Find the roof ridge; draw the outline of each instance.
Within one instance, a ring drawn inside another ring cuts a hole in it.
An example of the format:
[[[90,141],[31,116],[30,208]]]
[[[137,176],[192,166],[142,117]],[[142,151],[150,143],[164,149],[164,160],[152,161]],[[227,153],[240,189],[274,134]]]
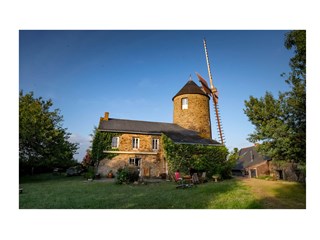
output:
[[[144,122],[157,123],[172,124],[176,125],[177,124],[166,122],[160,122],[152,121],[138,120],[127,119],[113,118],[109,118],[109,120],[120,120],[125,121],[140,122]]]
[[[253,146],[241,148],[240,150],[251,148],[252,148],[256,147],[253,145]]]

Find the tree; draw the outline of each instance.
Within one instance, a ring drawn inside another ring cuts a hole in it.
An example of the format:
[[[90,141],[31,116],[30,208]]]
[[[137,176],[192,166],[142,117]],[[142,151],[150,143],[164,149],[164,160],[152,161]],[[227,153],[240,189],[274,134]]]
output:
[[[42,97],[35,98],[33,92],[24,95],[22,91],[20,91],[19,96],[19,169],[21,174],[26,173],[31,171],[33,173],[34,169],[37,168],[38,172],[51,170],[55,167],[59,167],[66,168],[76,163],[73,156],[77,149],[77,144],[68,142],[70,135],[65,128],[62,127],[63,118],[60,114],[59,109],[51,110],[53,104],[52,100],[43,101]]]
[[[81,164],[85,167],[87,167],[93,164],[92,163],[91,153],[90,149],[87,149],[86,154],[83,159]]]
[[[306,156],[306,35],[305,31],[292,31],[285,35],[285,47],[289,49],[293,48],[295,54],[290,60],[291,72],[287,75],[281,75],[287,77],[286,83],[289,84],[290,90],[283,93],[280,92],[277,99],[271,93],[267,92],[264,97],[258,99],[252,96],[245,103],[245,107],[244,111],[255,128],[254,133],[250,134],[248,140],[252,142],[260,142],[258,150],[265,155],[267,155],[277,161],[295,162],[302,166],[305,166]]]

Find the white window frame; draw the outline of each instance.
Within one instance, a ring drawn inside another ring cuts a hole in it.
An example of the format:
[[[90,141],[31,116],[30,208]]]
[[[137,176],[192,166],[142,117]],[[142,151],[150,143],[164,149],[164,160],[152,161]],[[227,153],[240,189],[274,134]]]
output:
[[[140,139],[136,137],[133,137],[132,140],[132,148],[135,149],[139,149],[140,145]]]
[[[159,139],[157,138],[153,138],[152,141],[152,150],[154,151],[158,151],[159,149]]]
[[[113,137],[112,140],[111,147],[114,148],[118,148],[119,146],[119,137]],[[116,140],[116,145],[114,145],[114,139],[116,139],[115,142]]]
[[[188,109],[188,98],[182,98],[181,101],[182,106],[182,110]]]

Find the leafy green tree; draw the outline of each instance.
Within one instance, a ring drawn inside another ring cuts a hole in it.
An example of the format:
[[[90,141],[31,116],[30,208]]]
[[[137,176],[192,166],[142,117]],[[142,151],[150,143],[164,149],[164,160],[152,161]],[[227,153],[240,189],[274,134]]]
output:
[[[65,168],[75,164],[77,162],[72,158],[77,149],[77,144],[69,142],[68,140],[71,134],[67,132],[67,129],[63,128],[62,125],[63,118],[60,114],[59,109],[51,110],[53,104],[52,100],[44,100],[40,97],[35,99],[33,92],[24,95],[22,91],[20,91],[19,96],[19,169],[21,174],[33,172],[36,168],[38,171],[48,171],[55,167],[60,167]]]
[[[301,166],[305,166],[306,154],[306,35],[305,31],[290,31],[285,38],[285,47],[289,49],[293,48],[295,54],[290,60],[291,71],[288,75],[282,74],[287,78],[285,83],[289,84],[290,90],[284,93],[280,92],[277,99],[271,93],[267,92],[264,97],[258,99],[252,96],[245,103],[245,107],[244,112],[255,127],[255,131],[249,135],[249,141],[254,142],[260,142],[258,149],[262,153],[271,157],[275,160],[299,163]]]

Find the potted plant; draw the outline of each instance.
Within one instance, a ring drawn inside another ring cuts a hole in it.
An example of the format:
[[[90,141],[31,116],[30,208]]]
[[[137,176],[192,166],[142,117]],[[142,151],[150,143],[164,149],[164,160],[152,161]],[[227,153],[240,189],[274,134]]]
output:
[[[113,172],[114,171],[110,170],[107,175],[107,178],[113,178],[114,177]]]

